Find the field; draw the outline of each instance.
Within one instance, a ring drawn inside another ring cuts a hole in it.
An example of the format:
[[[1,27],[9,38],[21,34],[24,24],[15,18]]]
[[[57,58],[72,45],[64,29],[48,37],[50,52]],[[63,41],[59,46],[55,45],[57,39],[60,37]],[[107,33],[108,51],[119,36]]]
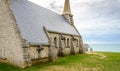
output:
[[[82,54],[72,55],[64,57],[59,57],[57,61],[56,62],[52,62],[39,65],[34,66],[30,68],[23,69],[17,68],[15,67],[4,63],[0,63],[0,71],[120,71],[120,53],[115,53],[101,52],[103,53],[99,52],[94,52],[92,53]]]

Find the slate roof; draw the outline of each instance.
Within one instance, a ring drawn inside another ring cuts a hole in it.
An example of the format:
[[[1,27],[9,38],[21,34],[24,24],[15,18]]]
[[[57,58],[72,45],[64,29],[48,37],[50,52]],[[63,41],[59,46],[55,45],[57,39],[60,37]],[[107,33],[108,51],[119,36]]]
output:
[[[27,0],[10,0],[10,5],[15,17],[19,28],[21,33],[22,37],[28,41],[29,42],[33,44],[48,44],[48,39],[43,29],[43,26],[45,26],[48,30],[58,32],[67,33],[65,34],[79,35],[79,32],[78,34],[74,27],[69,24],[62,15],[60,15],[52,11],[42,7],[38,5]]]

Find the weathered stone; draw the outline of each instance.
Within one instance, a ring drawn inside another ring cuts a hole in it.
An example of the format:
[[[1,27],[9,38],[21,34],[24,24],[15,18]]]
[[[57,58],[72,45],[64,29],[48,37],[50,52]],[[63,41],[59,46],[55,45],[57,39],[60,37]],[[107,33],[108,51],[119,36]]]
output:
[[[56,49],[54,43],[50,42],[49,53],[49,61],[53,62],[57,60],[57,54]]]
[[[56,32],[56,30],[52,31],[46,29],[45,27],[43,28],[47,36],[49,42],[47,43],[49,44],[31,44],[29,40],[28,42],[27,39],[23,38],[23,34],[22,36],[21,33],[20,29],[17,24],[19,23],[16,20],[16,16],[15,18],[13,11],[12,13],[11,7],[9,3],[10,0],[0,0],[0,61],[2,60],[4,62],[9,63],[15,66],[23,68],[28,67],[29,67],[36,61],[48,60],[49,61],[56,61],[57,59],[57,55],[63,56],[72,54],[83,53],[83,46],[82,37],[81,39],[80,35],[72,34],[68,33]],[[67,10],[70,11],[70,9],[65,9],[64,16],[69,23],[65,23],[68,24],[70,23],[71,25],[68,26],[72,26],[74,30],[74,26],[73,17],[72,15],[69,11],[67,15],[66,12]],[[65,7],[67,3],[69,6],[69,0],[66,0]],[[65,21],[64,19],[63,21]],[[66,27],[65,29],[67,29]],[[35,35],[37,35],[36,33]]]

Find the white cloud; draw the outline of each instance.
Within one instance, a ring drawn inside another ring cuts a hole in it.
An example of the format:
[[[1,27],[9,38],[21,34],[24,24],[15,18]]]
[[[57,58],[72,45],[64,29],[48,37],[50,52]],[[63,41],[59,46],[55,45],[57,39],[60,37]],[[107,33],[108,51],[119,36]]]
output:
[[[94,35],[98,36],[99,35],[120,34],[119,29],[120,31],[120,25],[119,27],[120,19],[119,21],[120,15],[120,8],[119,3],[120,5],[120,0],[70,0],[71,4],[71,6],[74,17],[76,27],[78,28],[80,33],[83,35],[93,36]],[[56,0],[29,0],[32,1],[44,7],[54,11],[60,14],[61,14],[63,10],[64,0],[58,0],[60,1]]]

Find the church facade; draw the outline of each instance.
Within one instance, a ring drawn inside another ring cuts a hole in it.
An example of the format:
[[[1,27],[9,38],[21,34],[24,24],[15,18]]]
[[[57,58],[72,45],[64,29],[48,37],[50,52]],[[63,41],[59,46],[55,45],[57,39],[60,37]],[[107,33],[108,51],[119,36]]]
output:
[[[58,56],[64,56],[72,54],[75,55],[73,54],[83,53],[83,43],[82,38],[78,31],[74,25],[73,16],[71,12],[69,0],[65,0],[64,8],[63,13],[62,15],[57,14],[54,12],[35,4],[27,0],[0,0],[0,61],[8,63],[21,68],[30,67],[35,63],[42,61],[56,61]]]

